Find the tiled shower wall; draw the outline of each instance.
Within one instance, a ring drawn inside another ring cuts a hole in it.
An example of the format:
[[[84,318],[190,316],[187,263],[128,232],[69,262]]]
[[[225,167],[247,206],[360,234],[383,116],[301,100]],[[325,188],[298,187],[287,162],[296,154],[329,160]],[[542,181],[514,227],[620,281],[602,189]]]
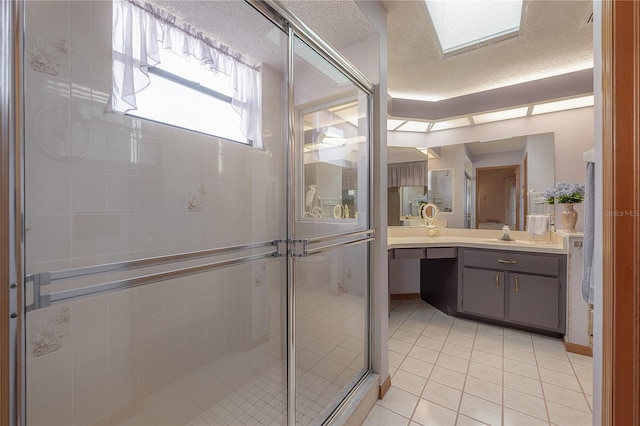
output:
[[[282,238],[285,228],[283,107],[281,101],[282,79],[278,70],[263,69],[264,135],[265,151],[104,111],[110,87],[111,2],[107,1],[27,1],[26,6],[25,77],[26,93],[26,254],[28,274],[194,250]],[[128,419],[137,424],[144,423],[143,410],[155,423],[188,421],[214,402],[265,369],[285,360],[281,343],[284,281],[284,261],[278,258],[78,300],[29,313],[27,320],[28,424],[67,425],[111,424]],[[191,371],[226,355],[260,345],[264,348],[262,361],[237,359],[237,367],[246,373],[230,379],[224,370],[204,389],[184,384]],[[78,279],[45,287],[45,292],[79,287],[129,276],[123,273]],[[158,392],[174,382],[193,397],[178,408],[175,394]],[[143,271],[147,273],[169,269],[172,265]]]

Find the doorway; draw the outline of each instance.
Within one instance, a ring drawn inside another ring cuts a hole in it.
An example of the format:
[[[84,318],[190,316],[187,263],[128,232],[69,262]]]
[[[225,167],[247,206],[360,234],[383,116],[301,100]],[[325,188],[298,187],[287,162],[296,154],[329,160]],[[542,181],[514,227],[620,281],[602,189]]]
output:
[[[481,168],[476,168],[476,229],[501,229],[505,224],[515,230],[519,229],[519,209],[520,205],[519,180],[519,164],[506,166]]]

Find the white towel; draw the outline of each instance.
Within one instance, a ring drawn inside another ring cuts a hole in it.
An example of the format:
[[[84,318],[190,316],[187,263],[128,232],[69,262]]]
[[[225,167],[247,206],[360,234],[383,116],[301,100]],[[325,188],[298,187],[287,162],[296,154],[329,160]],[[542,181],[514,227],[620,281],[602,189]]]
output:
[[[545,235],[548,229],[549,216],[545,215],[527,215],[527,232],[532,235]]]

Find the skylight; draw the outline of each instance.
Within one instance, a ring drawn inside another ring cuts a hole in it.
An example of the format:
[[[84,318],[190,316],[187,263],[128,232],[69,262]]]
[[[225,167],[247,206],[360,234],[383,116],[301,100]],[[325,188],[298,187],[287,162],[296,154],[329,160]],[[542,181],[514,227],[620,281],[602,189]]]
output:
[[[517,36],[520,30],[521,18],[523,11],[523,0],[469,0],[459,1],[425,0],[434,28],[445,56],[449,56],[487,44]]]

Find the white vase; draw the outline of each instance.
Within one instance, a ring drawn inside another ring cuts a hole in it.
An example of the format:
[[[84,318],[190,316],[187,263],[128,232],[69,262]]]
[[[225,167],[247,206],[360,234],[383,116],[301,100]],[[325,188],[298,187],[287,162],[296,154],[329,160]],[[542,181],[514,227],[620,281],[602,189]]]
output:
[[[577,222],[578,214],[574,209],[574,203],[567,203],[563,204],[562,203],[563,209],[561,213],[561,219],[563,224],[563,228],[564,232],[571,233],[577,233],[575,226]]]

